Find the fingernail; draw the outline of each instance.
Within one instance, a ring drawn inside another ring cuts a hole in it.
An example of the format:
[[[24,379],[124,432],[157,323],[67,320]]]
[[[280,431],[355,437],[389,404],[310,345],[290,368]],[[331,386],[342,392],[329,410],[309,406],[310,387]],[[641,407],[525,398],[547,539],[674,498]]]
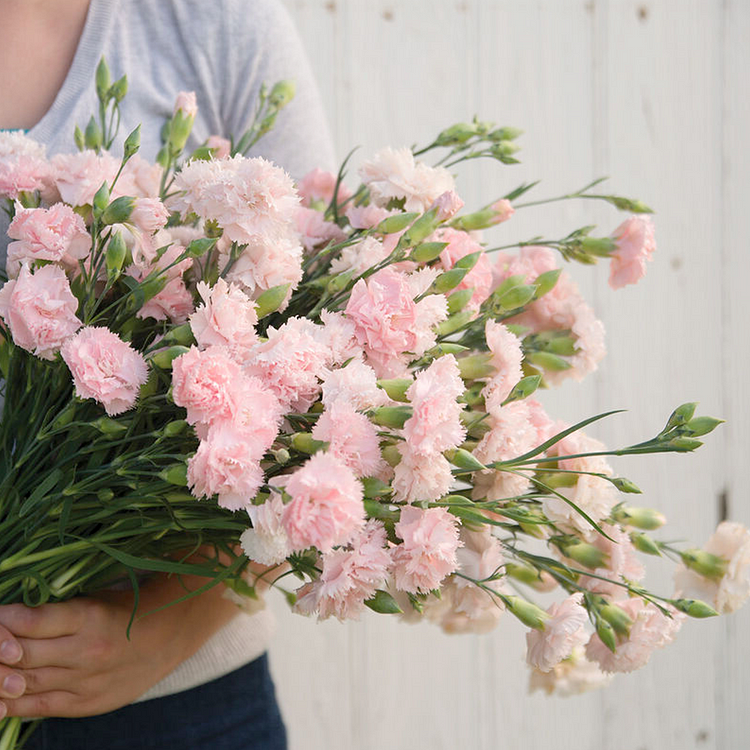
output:
[[[0,702],[0,720],[1,720],[6,716],[7,712],[7,707],[4,703]]]
[[[19,644],[13,640],[4,640],[0,645],[0,660],[6,663],[11,664],[18,662],[21,658],[22,654],[22,650]]]
[[[25,691],[26,685],[25,680],[19,674],[12,673],[5,678],[3,682],[3,690],[9,697],[14,698],[19,697]]]

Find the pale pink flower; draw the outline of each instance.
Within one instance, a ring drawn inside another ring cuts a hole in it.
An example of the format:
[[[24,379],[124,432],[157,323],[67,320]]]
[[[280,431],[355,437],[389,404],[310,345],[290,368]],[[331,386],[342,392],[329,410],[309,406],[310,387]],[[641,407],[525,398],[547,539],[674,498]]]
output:
[[[446,355],[434,360],[429,367],[418,373],[407,392],[413,411],[412,415],[406,422],[402,431],[411,452],[430,457],[434,454],[456,447],[462,443],[467,433],[460,419],[463,406],[455,400],[464,393],[464,384],[461,378],[457,363],[453,355]]]
[[[337,545],[347,544],[364,525],[365,521],[362,486],[352,471],[341,460],[327,453],[318,453],[313,456],[300,468],[293,473],[287,482],[285,489],[292,499],[284,508],[283,523],[293,549],[302,550],[312,546],[324,553],[329,552]]]
[[[317,440],[329,443],[328,451],[344,463],[359,477],[368,477],[377,475],[383,468],[383,460],[381,454],[377,429],[364,414],[357,412],[351,404],[344,402],[336,402],[321,414],[312,430],[312,436]]]
[[[129,221],[142,231],[151,234],[164,227],[169,217],[169,212],[158,198],[137,198],[130,216]]]
[[[78,153],[68,154],[58,154],[51,159],[53,179],[63,201],[73,206],[80,206],[92,204],[94,196],[104,182],[111,185],[120,167],[120,160],[105,151],[99,154],[92,150],[86,150]]]
[[[437,209],[437,219],[442,222],[448,221],[464,206],[464,202],[455,191],[449,190],[437,197],[429,209]]]
[[[283,405],[294,410],[306,411],[320,392],[320,380],[328,359],[328,352],[318,333],[318,327],[308,318],[291,317],[277,329],[270,327],[266,333],[267,340],[254,346],[247,354],[244,364],[245,371],[260,378],[275,394]]]
[[[32,274],[27,264],[23,264],[17,279],[7,281],[0,291],[0,314],[10,329],[15,344],[41,358],[51,360],[64,343],[73,336],[82,324],[76,316],[78,301],[72,293],[67,277],[62,269],[52,265],[44,266]]]
[[[456,262],[467,255],[482,251],[482,246],[467,232],[445,227],[434,233],[430,240],[449,243],[440,254],[440,260],[444,270],[450,270],[455,266]],[[492,265],[487,255],[483,252],[474,266],[459,284],[455,287],[454,292],[473,287],[474,291],[467,308],[476,311],[489,296],[491,291],[493,279]]]
[[[250,158],[238,155],[222,160],[195,160],[187,164],[176,176],[174,188],[180,194],[174,200],[173,208],[184,213],[193,212],[203,219],[216,221],[230,240],[242,243],[249,243],[260,239],[268,241],[287,235],[294,220],[299,201],[293,182],[285,171],[260,157]]]
[[[346,215],[352,228],[357,229],[369,229],[378,225],[381,221],[399,212],[385,209],[373,204],[369,204],[364,206],[359,206],[349,205],[346,210]]]
[[[523,376],[522,366],[523,354],[521,342],[519,338],[508,330],[506,326],[499,322],[488,319],[485,326],[485,338],[492,356],[490,363],[496,372],[488,381],[482,392],[488,411],[499,408],[504,400],[509,396],[513,388]]]
[[[505,199],[499,199],[489,206],[495,212],[495,216],[491,222],[493,225],[505,222],[511,218],[515,212],[509,200]]]
[[[605,686],[613,679],[613,675],[604,673],[595,662],[589,661],[585,655],[585,649],[581,647],[576,647],[570,657],[555,666],[547,673],[533,668],[530,675],[529,692],[541,690],[548,694],[555,694],[565,697],[576,695]]]
[[[411,149],[405,148],[397,149],[385,148],[379,151],[360,168],[360,176],[365,186],[369,188],[371,200],[378,206],[387,207],[390,202],[404,200],[403,207],[405,211],[425,212],[444,192],[456,190],[453,177],[444,167],[432,167],[420,162],[415,162]]]
[[[181,278],[176,278],[167,282],[163,289],[146,302],[136,313],[136,317],[143,319],[151,317],[156,320],[169,320],[174,323],[179,324],[186,322],[194,309],[193,298]]]
[[[249,559],[264,565],[277,565],[284,561],[292,551],[282,520],[284,506],[281,495],[274,491],[268,500],[260,505],[251,504],[246,507],[252,523],[252,528],[247,529],[240,537],[240,542],[243,550]]]
[[[351,272],[354,277],[361,275],[369,268],[385,260],[389,253],[381,241],[372,236],[367,236],[361,241],[343,248],[332,261],[330,267],[330,272],[335,275],[340,273]]]
[[[314,203],[331,204],[335,193],[337,205],[351,197],[351,192],[343,183],[339,184],[338,191],[336,192],[337,175],[331,172],[322,170],[318,168],[314,168],[299,181],[297,188],[302,200],[302,205],[309,207]]]
[[[198,497],[218,495],[218,502],[220,506],[230,510],[238,510],[246,508],[263,482],[264,475],[259,463],[263,453],[251,436],[226,421],[210,426],[206,438],[201,441],[198,449],[188,463],[188,484],[194,496]]]
[[[231,150],[231,142],[227,139],[218,135],[212,135],[207,139],[206,146],[213,150],[213,158],[216,160],[224,159],[230,156]]]
[[[613,236],[617,248],[611,253],[610,273],[609,284],[614,290],[629,284],[634,284],[644,276],[646,271],[646,262],[651,260],[656,247],[654,235],[654,225],[650,217],[642,215],[635,215],[628,219],[615,229]]]
[[[320,318],[323,325],[317,328],[316,332],[320,341],[328,350],[329,354],[326,365],[328,367],[341,364],[361,355],[361,349],[358,344],[355,335],[355,325],[343,313],[324,309],[320,314]]]
[[[735,522],[725,521],[720,524],[705,546],[703,551],[721,558],[726,562],[726,571],[720,579],[707,578],[681,564],[675,572],[675,582],[680,596],[690,596],[704,600],[712,604],[719,613],[724,614],[736,611],[750,596],[750,531],[741,524]]]
[[[16,241],[8,243],[7,252],[7,270],[10,277],[16,277],[23,261],[43,260],[63,263],[70,265],[87,257],[90,251],[92,240],[81,217],[65,204],[57,203],[48,209],[40,208],[26,209],[18,206],[13,220],[8,228],[8,237]]]
[[[400,443],[399,448],[402,458],[395,468],[392,483],[395,500],[410,502],[426,500],[436,500],[445,495],[449,492],[453,484],[452,466],[442,454],[434,454],[427,458],[423,455],[413,453],[405,443]]]
[[[388,569],[391,563],[390,556],[385,548],[386,534],[381,522],[371,519],[351,542],[348,549],[336,549],[322,556],[323,568],[319,579],[302,588],[295,609],[306,614],[317,613],[319,621],[334,616],[341,621],[348,619],[358,619],[365,610],[364,602],[374,596],[376,590],[384,585]]]
[[[228,283],[220,277],[213,287],[201,281],[197,285],[197,290],[203,302],[189,318],[192,331],[200,349],[216,345],[236,345],[242,347],[251,347],[258,341],[255,326],[258,321],[255,305],[245,293],[236,285]]]
[[[273,287],[285,284],[290,285],[287,297],[281,309],[285,307],[291,294],[302,278],[302,264],[303,249],[296,234],[288,233],[274,239],[260,237],[249,240],[247,245],[226,274],[227,281],[234,282],[242,286],[251,299],[256,299],[263,292]],[[224,268],[229,261],[229,249],[219,254],[219,268]]]
[[[103,327],[85,327],[62,345],[61,354],[73,376],[76,394],[79,398],[93,398],[103,405],[108,415],[112,416],[125,411],[134,406],[141,386],[146,382],[148,375],[147,365],[142,355],[110,330]]]
[[[21,131],[5,131],[0,133],[0,198],[17,199],[22,192],[32,192],[46,189],[51,169],[46,159],[46,151],[44,146],[36,142]]]
[[[131,196],[137,198],[158,198],[160,194],[160,185],[162,174],[162,169],[160,165],[147,160],[136,153],[126,163],[119,178],[112,191],[112,198],[123,196]]]
[[[322,402],[328,408],[339,402],[351,404],[357,410],[364,411],[384,405],[389,401],[386,392],[377,386],[377,376],[374,370],[359,358],[355,358],[344,367],[324,371],[322,375]]]
[[[236,385],[236,407],[231,421],[250,439],[254,441],[261,455],[269,449],[278,434],[279,427],[284,411],[282,406],[270,387],[258,378],[244,375]]]
[[[456,570],[458,563],[456,552],[461,543],[459,539],[458,525],[456,519],[445,508],[435,508],[423,509],[412,506],[406,506],[401,509],[400,521],[395,525],[395,533],[403,542],[392,548],[393,570],[395,584],[398,589],[412,593],[426,593],[439,587],[445,577]]]
[[[210,424],[216,421],[231,421],[237,414],[241,392],[242,370],[223,347],[213,346],[203,352],[192,346],[189,351],[174,360],[172,366],[173,400],[179,406],[187,409],[187,420],[191,425],[197,422]]]
[[[617,526],[602,524],[601,527],[613,541],[594,531],[589,535],[591,543],[605,554],[607,559],[606,565],[593,571],[594,576],[582,575],[579,580],[579,584],[588,590],[613,597],[621,596],[625,589],[616,582],[629,581],[639,581],[645,576],[645,569],[638,559],[633,545],[627,532]]]
[[[641,598],[631,598],[614,602],[630,616],[633,621],[628,637],[619,637],[614,654],[594,632],[586,647],[586,656],[591,660],[596,661],[604,672],[631,672],[644,666],[648,661],[653,651],[664,646],[673,641],[686,616],[669,607],[672,617],[662,614],[656,606],[651,603],[645,603]]]
[[[303,246],[308,253],[312,252],[314,248],[332,243],[334,244],[345,240],[347,236],[339,226],[333,222],[326,221],[321,211],[301,206],[296,210],[296,229],[301,239]]]
[[[198,110],[196,95],[194,91],[179,91],[175,101],[173,113],[176,114],[181,111],[185,117],[195,117]]]
[[[584,645],[589,637],[585,627],[588,620],[588,612],[582,605],[583,593],[577,592],[561,602],[552,604],[547,610],[549,617],[545,622],[543,630],[532,629],[526,634],[527,648],[527,664],[547,673],[563,660],[571,656],[574,649]]]
[[[449,577],[442,589],[441,597],[449,603],[439,618],[439,622],[444,631],[451,633],[462,633],[466,632],[483,633],[488,632],[494,628],[505,609],[501,600],[484,588],[479,587],[474,581],[482,581],[484,586],[498,593],[504,590],[503,580],[486,580],[501,571],[505,561],[502,554],[500,542],[491,533],[487,526],[480,531],[470,531],[462,527],[460,537],[463,546],[459,547],[456,553],[458,564],[457,572],[473,580],[453,575]],[[432,618],[432,613],[428,611],[428,616]]]

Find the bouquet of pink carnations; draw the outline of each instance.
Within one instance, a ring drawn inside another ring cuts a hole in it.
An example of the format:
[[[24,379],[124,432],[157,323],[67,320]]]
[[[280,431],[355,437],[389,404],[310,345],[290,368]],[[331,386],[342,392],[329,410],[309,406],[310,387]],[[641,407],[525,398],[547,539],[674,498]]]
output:
[[[449,167],[481,156],[513,164],[517,131],[477,121],[448,128],[423,150],[384,148],[363,164],[354,191],[337,175],[315,170],[296,185],[284,171],[263,159],[243,156],[271,126],[292,92],[284,82],[261,94],[256,121],[236,143],[216,137],[186,158],[183,153],[196,110],[195,96],[180,93],[155,165],[138,156],[139,129],[127,136],[121,159],[108,152],[125,81],[111,82],[104,62],[96,73],[101,115],[75,134],[79,153],[46,158],[43,148],[22,134],[0,134],[0,190],[10,217],[6,284],[0,291],[0,364],[6,382],[0,458],[0,601],[34,605],[94,590],[127,575],[137,593],[139,576],[148,571],[205,575],[242,597],[255,597],[256,575],[285,590],[296,611],[321,617],[356,618],[365,610],[433,619],[449,632],[490,630],[506,610],[527,626],[532,684],[572,691],[644,665],[652,651],[672,640],[685,615],[704,617],[734,610],[750,594],[750,534],[738,524],[722,523],[706,549],[680,550],[648,534],[665,523],[661,513],[626,502],[639,488],[613,473],[606,456],[693,451],[720,420],[694,415],[695,404],[679,406],[656,437],[612,451],[582,431],[600,415],[569,425],[552,420],[534,395],[540,389],[592,372],[604,353],[602,326],[556,259],[610,263],[613,288],[639,280],[655,247],[649,208],[636,200],[595,192],[598,181],[566,197],[603,200],[632,215],[606,237],[585,226],[556,241],[518,242],[491,249],[481,232],[510,219],[532,186],[524,185],[474,211],[464,211]],[[636,553],[671,557],[680,563],[676,593],[661,596],[642,587],[644,568]],[[523,594],[523,587],[560,594],[546,611]],[[6,720],[2,748],[15,746],[18,720]],[[443,156],[435,167],[416,159],[434,150]]]

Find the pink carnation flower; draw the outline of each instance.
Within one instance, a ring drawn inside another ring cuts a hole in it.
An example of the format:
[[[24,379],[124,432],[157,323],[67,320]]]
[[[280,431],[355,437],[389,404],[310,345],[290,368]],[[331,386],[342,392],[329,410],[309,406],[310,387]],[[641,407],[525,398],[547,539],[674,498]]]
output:
[[[283,562],[292,551],[287,535],[282,523],[284,505],[281,495],[274,492],[266,502],[260,505],[251,504],[247,506],[247,511],[253,524],[252,528],[245,530],[240,538],[241,545],[248,558],[263,565],[277,565]]]
[[[304,614],[317,613],[319,621],[334,616],[341,621],[348,619],[358,619],[365,610],[364,602],[374,596],[376,590],[384,585],[391,559],[386,548],[386,533],[381,521],[370,520],[351,542],[348,549],[336,549],[322,556],[323,568],[319,579],[301,589],[295,609]]]
[[[581,647],[576,647],[570,657],[557,664],[548,673],[537,669],[532,669],[529,682],[529,692],[540,690],[548,694],[555,694],[565,697],[576,695],[605,686],[613,679],[613,675],[604,673],[595,662],[589,661],[585,655],[585,649]]]
[[[192,331],[200,349],[216,345],[236,345],[242,347],[252,347],[257,341],[257,334],[254,328],[258,320],[255,305],[240,288],[220,278],[212,288],[204,282],[198,282],[197,290],[203,302],[189,318]]]
[[[306,252],[311,253],[314,249],[331,243],[335,244],[344,240],[347,236],[336,223],[325,220],[322,212],[301,206],[296,210],[296,228]]]
[[[217,421],[232,421],[238,412],[243,376],[241,368],[223,347],[211,347],[203,352],[192,346],[189,351],[174,360],[172,369],[173,397],[174,403],[187,409],[187,420],[190,424],[201,423],[210,424]]]
[[[158,198],[160,194],[160,183],[163,169],[160,165],[147,160],[136,153],[129,159],[112,191],[112,198],[123,196],[131,196],[137,198]]]
[[[470,254],[482,251],[482,247],[469,233],[448,227],[436,231],[432,239],[441,242],[448,242],[447,247],[440,253],[440,261],[445,270],[452,269],[458,260]],[[489,296],[491,291],[493,279],[492,266],[488,256],[483,252],[474,266],[459,284],[455,288],[454,292],[473,287],[474,291],[467,308],[476,311]]]
[[[420,162],[415,162],[412,151],[407,148],[394,149],[384,148],[378,152],[360,168],[360,176],[365,186],[369,188],[371,200],[378,206],[385,207],[392,201],[404,200],[403,207],[405,211],[425,212],[444,192],[456,190],[452,175],[443,167],[432,167]]]
[[[350,361],[345,367],[325,370],[322,375],[322,402],[328,409],[340,401],[351,405],[359,411],[366,411],[386,404],[389,400],[385,391],[377,386],[377,375],[371,367],[363,362],[361,358]]]
[[[8,325],[16,345],[44,359],[52,360],[65,341],[71,338],[82,325],[76,314],[79,302],[72,293],[68,280],[63,270],[53,265],[43,266],[33,274],[25,263],[21,268],[18,278],[7,282],[0,290],[0,314]]]
[[[460,544],[457,521],[445,508],[435,508],[423,509],[412,506],[402,507],[399,521],[395,526],[395,533],[404,541],[392,549],[392,557],[394,564],[393,573],[396,587],[400,590],[412,593],[426,593],[439,587],[445,577],[456,570],[458,564],[456,552]]]
[[[237,155],[223,160],[194,160],[187,164],[176,176],[174,188],[181,194],[175,199],[173,207],[184,213],[193,212],[203,219],[216,221],[230,240],[247,244],[260,239],[271,240],[288,233],[293,224],[299,201],[293,182],[285,171],[260,157],[250,158]]]
[[[206,142],[207,147],[213,150],[213,158],[217,160],[228,158],[231,153],[231,142],[227,139],[218,135],[210,135]]]
[[[543,630],[532,629],[526,634],[527,646],[527,663],[543,672],[549,672],[564,659],[568,658],[576,647],[584,646],[589,637],[585,628],[588,618],[587,610],[582,606],[583,593],[577,592],[561,602],[553,604],[546,610],[550,617],[545,621]]]
[[[329,443],[329,452],[341,460],[359,477],[368,477],[377,475],[382,469],[384,464],[381,454],[377,429],[364,414],[358,412],[347,402],[335,402],[332,406],[324,411],[311,431],[314,439]]]
[[[365,523],[362,486],[352,471],[339,459],[327,453],[318,453],[310,458],[304,465],[293,473],[287,483],[285,489],[292,499],[284,508],[283,523],[293,549],[302,550],[312,546],[324,553],[329,552],[337,545],[347,544]]]
[[[485,326],[485,336],[488,347],[492,355],[490,363],[495,369],[495,373],[488,381],[482,392],[488,411],[501,407],[502,402],[509,396],[513,388],[523,376],[522,366],[523,354],[521,342],[519,338],[508,330],[506,326],[499,322],[488,319]]]
[[[499,199],[489,206],[496,213],[492,223],[494,225],[505,222],[511,218],[515,212],[509,200],[505,199]]]
[[[429,457],[460,445],[465,438],[466,432],[460,418],[464,406],[457,402],[457,398],[464,393],[464,384],[461,378],[457,363],[453,355],[445,355],[433,361],[428,368],[417,374],[414,381],[407,391],[407,396],[411,402],[413,413],[404,425],[403,434],[411,452]]]
[[[7,253],[7,270],[10,277],[16,277],[23,261],[33,262],[37,260],[60,262],[71,265],[89,255],[92,240],[81,217],[65,204],[57,203],[48,209],[40,208],[25,209],[18,206],[15,216],[8,229],[8,236],[15,241],[8,244]]]
[[[604,524],[600,527],[611,537],[611,541],[592,529],[590,536],[591,543],[606,555],[606,566],[598,568],[593,571],[595,576],[582,575],[579,581],[580,585],[591,591],[614,597],[620,596],[624,590],[618,583],[624,579],[630,581],[639,581],[645,576],[645,569],[636,556],[636,552],[628,533],[618,526]]]
[[[620,637],[614,653],[604,644],[595,632],[586,646],[586,656],[591,660],[596,661],[604,672],[631,672],[644,666],[648,661],[653,651],[664,646],[673,641],[682,624],[685,616],[671,608],[671,617],[662,614],[657,607],[638,598],[631,598],[614,602],[634,620],[627,638]]]
[[[246,373],[259,377],[273,391],[283,405],[295,410],[306,411],[320,392],[320,382],[328,357],[328,350],[321,341],[317,326],[307,318],[290,317],[279,329],[269,328],[266,333],[267,339],[250,350],[244,363]]]
[[[375,227],[384,219],[398,212],[391,211],[372,204],[362,206],[357,206],[349,205],[346,211],[346,215],[352,228],[357,229],[369,229]]]
[[[137,227],[140,231],[152,234],[165,226],[169,217],[169,212],[163,204],[158,198],[137,198],[135,202],[133,210],[130,216],[129,221]]]
[[[92,204],[94,196],[104,182],[111,185],[120,167],[121,161],[105,151],[99,154],[92,150],[86,150],[81,152],[72,154],[58,154],[52,158],[53,179],[63,201],[73,206],[82,206]]]
[[[343,183],[339,185],[338,192],[336,192],[337,174],[316,168],[306,174],[300,181],[298,185],[298,191],[302,200],[302,205],[308,207],[315,203],[330,204],[334,198],[334,192],[336,195],[336,203],[340,204],[351,196],[351,192]]]
[[[46,159],[46,152],[45,147],[27,136],[21,131],[0,132],[0,197],[8,198],[15,200],[23,192],[31,192],[44,189],[48,180],[51,170],[50,166]]]
[[[450,220],[464,206],[464,202],[455,191],[449,190],[439,196],[434,201],[430,209],[437,209],[437,219],[442,222]]]
[[[343,313],[323,309],[320,314],[320,318],[323,325],[317,329],[318,339],[329,349],[329,356],[327,360],[327,366],[339,365],[361,355],[361,349],[356,340],[354,324]]]
[[[433,454],[428,457],[412,452],[406,443],[400,443],[399,448],[402,458],[394,469],[394,475],[392,483],[395,498],[401,501],[410,502],[425,500],[436,500],[448,494],[453,484],[452,466],[441,453]]]
[[[198,108],[196,95],[194,91],[180,91],[177,95],[174,105],[173,113],[176,114],[181,111],[185,117],[193,117],[197,114]]]
[[[112,416],[123,412],[134,406],[141,386],[146,382],[148,375],[147,365],[141,354],[107,328],[101,327],[85,327],[73,337],[67,340],[61,348],[61,354],[73,375],[76,393],[81,398],[93,398],[103,405],[108,415]]]
[[[369,268],[385,259],[389,253],[381,241],[372,236],[367,236],[361,241],[343,248],[332,261],[330,267],[331,274],[350,272],[356,277],[364,273]]]
[[[181,324],[187,321],[190,314],[194,309],[194,305],[192,295],[187,289],[184,282],[181,278],[176,278],[167,282],[164,288],[142,306],[136,313],[136,317],[143,319],[150,317],[156,320],[169,320],[176,324]]]
[[[654,225],[650,217],[642,215],[631,216],[613,232],[616,248],[611,254],[609,285],[615,290],[629,284],[634,284],[644,276],[646,271],[646,262],[651,260],[656,247],[654,235]]]
[[[209,427],[206,438],[201,440],[198,450],[188,463],[188,484],[194,496],[198,497],[218,495],[218,502],[220,506],[230,510],[239,510],[245,508],[250,502],[263,482],[264,475],[259,463],[263,453],[252,436],[245,433],[229,423],[223,422]]]

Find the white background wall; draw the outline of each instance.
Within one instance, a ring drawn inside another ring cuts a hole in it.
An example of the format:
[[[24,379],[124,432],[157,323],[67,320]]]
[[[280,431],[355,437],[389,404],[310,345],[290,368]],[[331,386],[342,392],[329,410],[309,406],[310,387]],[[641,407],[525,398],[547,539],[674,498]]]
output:
[[[594,377],[549,394],[547,408],[560,418],[573,419],[615,407],[630,409],[593,433],[611,445],[632,443],[656,433],[672,407],[686,400],[701,401],[701,411],[728,420],[696,455],[620,460],[615,467],[643,487],[646,501],[667,513],[669,538],[703,543],[721,516],[722,495],[730,517],[750,525],[747,471],[750,461],[748,375],[750,371],[745,290],[749,282],[750,132],[750,0],[285,0],[310,55],[330,117],[340,157],[357,144],[365,154],[382,145],[425,143],[447,124],[478,116],[525,129],[521,166],[473,165],[460,184],[469,207],[504,193],[522,181],[542,178],[539,197],[564,193],[606,174],[613,192],[639,197],[656,209],[658,251],[643,283],[614,293],[606,287],[606,267],[571,269],[608,329],[609,355]],[[618,677],[606,691],[570,699],[526,695],[523,628],[510,616],[489,636],[447,636],[428,625],[410,626],[374,614],[360,623],[315,623],[287,613],[279,596],[274,603],[281,621],[271,658],[294,750],[556,748],[616,750],[739,750],[748,747],[750,678],[750,609],[719,620],[686,622],[676,644],[657,653],[643,671]],[[597,222],[607,234],[624,218],[613,209],[582,201],[520,212],[493,236],[504,243],[540,234],[557,237],[578,226]],[[654,586],[671,593],[671,564],[649,558]]]

